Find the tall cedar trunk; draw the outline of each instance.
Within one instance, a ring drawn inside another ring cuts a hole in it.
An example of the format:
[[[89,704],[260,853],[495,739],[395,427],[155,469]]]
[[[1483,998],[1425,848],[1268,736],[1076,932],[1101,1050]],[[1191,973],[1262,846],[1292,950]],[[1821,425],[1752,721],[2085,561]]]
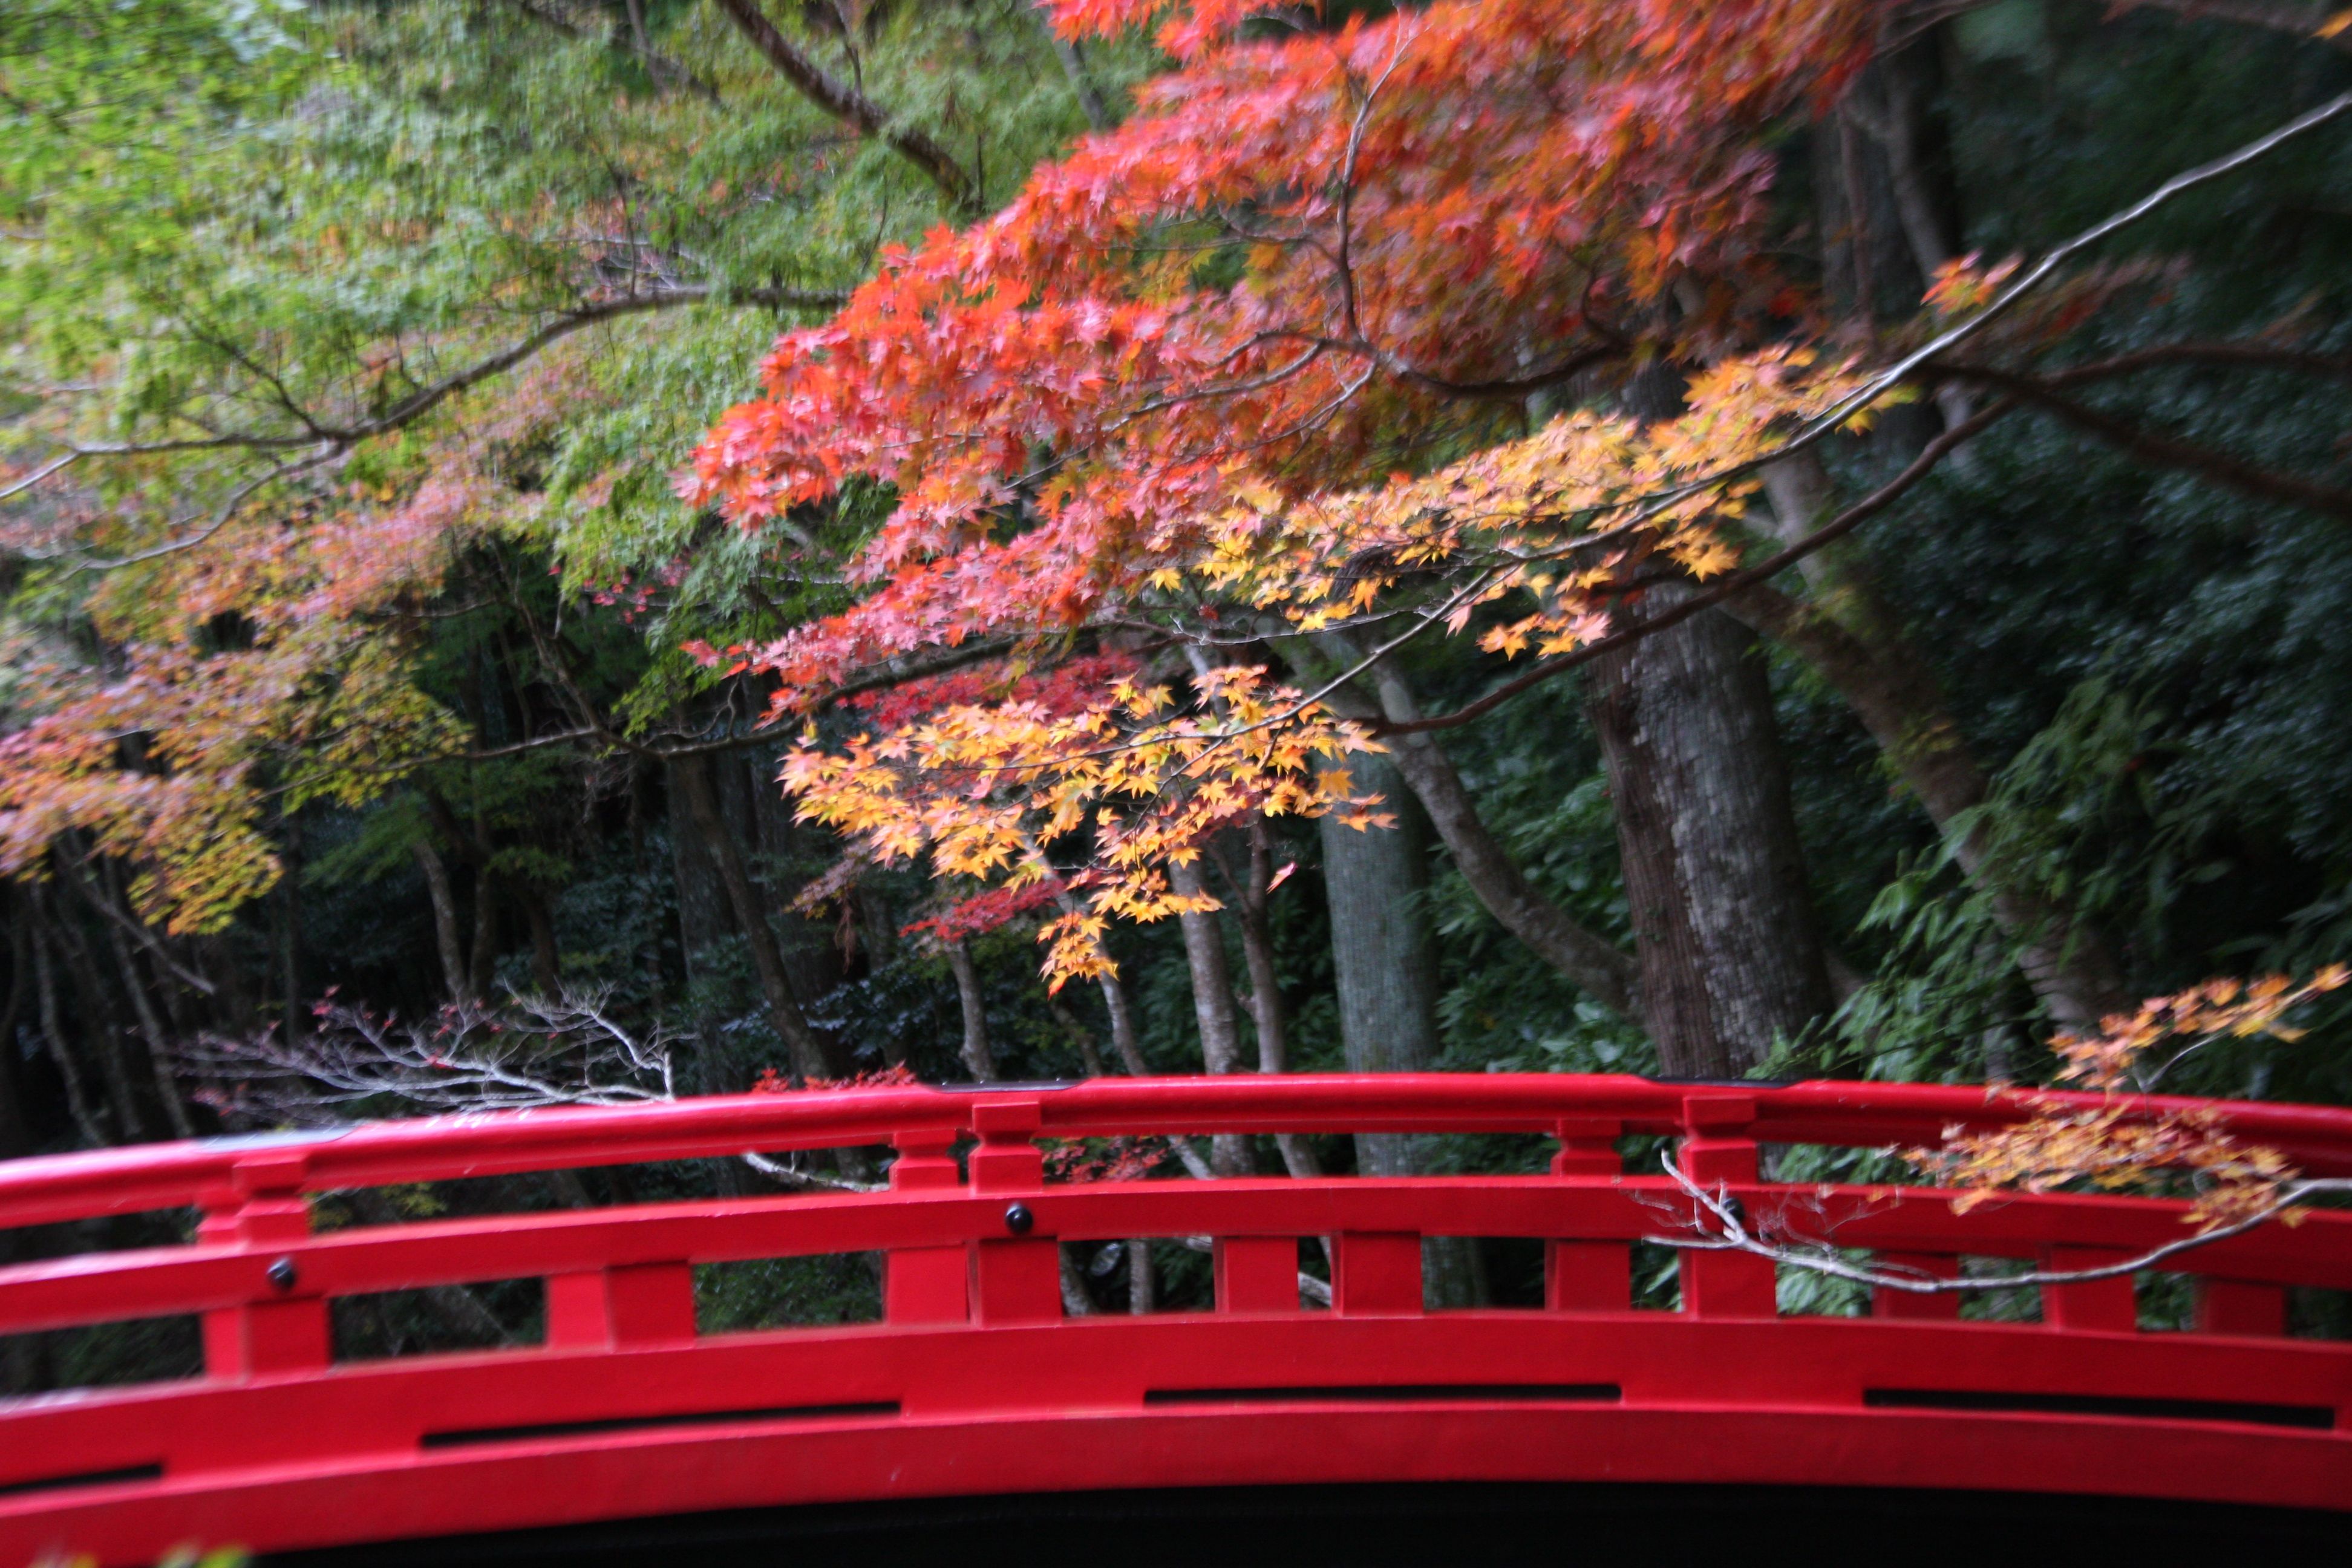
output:
[[[791,909],[799,886],[784,881],[803,850],[799,837],[806,831],[796,825],[777,777],[781,763],[773,754],[761,751],[744,755],[726,771],[733,786],[721,799],[730,806],[730,821],[740,802],[744,842],[756,847],[756,856],[751,869],[754,885],[763,889],[789,981],[796,996],[819,997],[832,991],[845,978],[842,954],[829,926]]]
[[[1601,739],[1610,779],[1647,1024],[1667,1073],[1685,1076],[1738,1077],[1763,1061],[1777,1036],[1793,1036],[1829,1009],[1832,991],[1812,914],[1763,662],[1753,633],[1717,611],[1706,611],[1595,663],[1591,714]],[[1671,582],[1652,590],[1649,603],[1659,609],[1679,602],[1690,590]]]
[[[1795,1036],[1828,1011],[1834,999],[1811,906],[1764,661],[1754,633],[1718,609],[1709,609],[1594,662],[1588,702],[1611,784],[1645,1020],[1666,1072],[1682,1076],[1742,1076],[1764,1060],[1777,1037]],[[1679,375],[1661,363],[1637,375],[1628,390],[1628,408],[1645,421],[1672,417],[1684,403]],[[1695,590],[1679,580],[1652,587],[1635,616],[1679,605]]]
[[[473,931],[468,957],[469,989],[476,999],[487,999],[492,993],[498,948],[499,879],[491,868],[495,850],[487,822],[481,811],[477,790],[477,805],[472,825],[473,898]]]
[[[977,968],[966,943],[960,940],[944,942],[942,948],[957,987],[962,1026],[961,1055],[964,1065],[975,1081],[992,1082],[997,1076],[986,1026],[984,997]]]
[[[1228,1075],[1242,1069],[1238,1019],[1221,924],[1214,911],[1193,911],[1180,916],[1204,1068],[1212,1075]],[[1252,1173],[1254,1164],[1246,1138],[1223,1133],[1213,1140],[1212,1169],[1221,1177]],[[1188,899],[1209,896],[1201,861],[1170,864],[1168,875],[1173,890]]]
[[[123,990],[130,998],[148,1058],[149,1075],[160,1103],[174,1135],[182,1139],[193,1138],[194,1131],[172,1065],[170,1038],[120,927],[109,920],[102,922]]]
[[[1438,1056],[1436,962],[1425,910],[1428,867],[1422,822],[1396,769],[1384,756],[1359,753],[1346,760],[1351,795],[1381,795],[1396,826],[1357,829],[1327,816],[1318,824],[1345,1060],[1351,1073],[1429,1071]],[[1477,1305],[1486,1296],[1478,1250],[1466,1237],[1432,1237],[1423,1246],[1425,1291],[1433,1306]],[[1409,1134],[1357,1134],[1358,1172],[1381,1176],[1417,1174],[1428,1166],[1429,1140]]]
[[[735,840],[728,832],[712,786],[706,758],[679,758],[673,776],[680,784],[690,822],[717,872],[746,938],[772,1024],[789,1051],[794,1076],[802,1079],[847,1077],[847,1062],[832,1042],[820,1037],[809,1025],[789,986],[782,959]]]
[[[712,1011],[713,952],[730,932],[725,889],[687,807],[682,772],[692,760],[669,759],[662,766],[668,806],[668,831],[684,983],[694,1009],[695,1083],[702,1092],[723,1092],[742,1087],[726,1067],[718,1018]]]

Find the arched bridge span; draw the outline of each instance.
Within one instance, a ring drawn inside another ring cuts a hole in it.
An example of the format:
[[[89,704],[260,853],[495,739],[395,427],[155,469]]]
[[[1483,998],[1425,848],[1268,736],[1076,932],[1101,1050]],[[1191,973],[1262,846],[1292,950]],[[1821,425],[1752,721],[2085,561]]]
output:
[[[850,1089],[372,1125],[331,1135],[212,1142],[26,1161],[0,1168],[0,1230],[154,1210],[200,1215],[186,1243],[0,1267],[0,1334],[193,1313],[202,1320],[203,1373],[187,1380],[0,1402],[0,1564],[58,1552],[134,1564],[188,1541],[281,1552],[761,1510],[1155,1489],[1485,1484],[1895,1489],[2352,1510],[2352,1344],[2287,1335],[2288,1289],[2352,1289],[2352,1214],[2315,1213],[2165,1259],[2194,1313],[2167,1332],[2147,1328],[2129,1277],[2043,1288],[2036,1322],[1961,1321],[1955,1298],[1883,1295],[1859,1318],[1781,1313],[1769,1259],[1685,1250],[1674,1309],[1636,1308],[1632,1260],[1644,1240],[1685,1234],[1691,1202],[1669,1180],[1621,1167],[1624,1139],[1670,1136],[1696,1179],[1849,1247],[1946,1274],[1978,1258],[2071,1268],[2133,1257],[2183,1235],[2180,1205],[2141,1198],[2013,1195],[1964,1211],[1928,1190],[1759,1180],[1759,1145],[1903,1145],[2024,1115],[2023,1100],[1973,1089],[1811,1082],[1778,1087],[1494,1076],[1097,1080],[1066,1086]],[[468,1177],[802,1150],[894,1149],[887,1187],[313,1229],[316,1194]],[[1541,1134],[1556,1151],[1541,1175],[1049,1181],[1041,1140],[1156,1135],[1365,1132]],[[338,1363],[329,1328],[334,1298],[521,1278],[545,1282],[545,1343],[496,1351]],[[698,1334],[695,1266],[865,1251],[886,1259],[879,1322]],[[1069,1317],[1061,1287],[1065,1243],[1176,1237],[1213,1251],[1214,1310]],[[1545,1249],[1545,1301],[1524,1309],[1425,1310],[1423,1237],[1530,1237]],[[2352,1111],[2240,1104],[2217,1113],[2315,1173],[2352,1173]],[[1301,1265],[1328,1249],[1328,1304],[1302,1297]]]

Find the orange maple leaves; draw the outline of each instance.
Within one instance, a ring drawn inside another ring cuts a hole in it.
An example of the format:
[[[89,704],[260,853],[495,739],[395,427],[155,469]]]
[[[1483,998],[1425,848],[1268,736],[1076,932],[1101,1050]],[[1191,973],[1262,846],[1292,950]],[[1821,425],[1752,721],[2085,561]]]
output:
[[[1965,1189],[1957,1204],[1969,1207],[2005,1189],[2043,1192],[2075,1186],[2102,1190],[2149,1190],[2177,1173],[2189,1177],[2197,1198],[2187,1218],[2207,1231],[2244,1224],[2276,1212],[2297,1172],[2277,1151],[2242,1143],[2221,1129],[2219,1119],[2198,1109],[2149,1105],[2131,1092],[2182,1058],[2215,1040],[2267,1035],[2291,1041],[2300,1033],[2282,1020],[2289,1012],[2352,981],[2352,971],[2331,964],[2300,985],[2280,974],[2248,983],[2224,978],[2145,1003],[2135,1014],[2108,1016],[2097,1037],[2060,1036],[2052,1043],[2063,1062],[2059,1080],[2101,1091],[2107,1098],[2090,1103],[2039,1097],[2034,1115],[2015,1125],[1980,1133],[1949,1130],[1941,1147],[1911,1152],[1914,1164],[1943,1184]],[[2182,1044],[2160,1063],[2151,1055],[2169,1040]]]

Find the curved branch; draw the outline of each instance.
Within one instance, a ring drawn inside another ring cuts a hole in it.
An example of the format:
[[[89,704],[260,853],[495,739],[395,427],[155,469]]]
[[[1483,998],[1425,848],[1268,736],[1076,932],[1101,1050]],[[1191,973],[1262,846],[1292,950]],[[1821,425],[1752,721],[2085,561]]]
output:
[[[2210,447],[2153,431],[2054,392],[2046,381],[2005,372],[1971,367],[1951,369],[1951,375],[1998,388],[2014,400],[2032,405],[2148,465],[2199,475],[2252,497],[2302,506],[2344,521],[2352,521],[2352,491],[2263,467]]]
[[[835,77],[785,37],[753,0],[719,0],[719,7],[772,67],[815,105],[862,133],[881,140],[914,165],[945,195],[960,216],[970,218],[980,215],[982,200],[974,180],[947,150],[919,128],[895,123],[888,113],[857,87]]]

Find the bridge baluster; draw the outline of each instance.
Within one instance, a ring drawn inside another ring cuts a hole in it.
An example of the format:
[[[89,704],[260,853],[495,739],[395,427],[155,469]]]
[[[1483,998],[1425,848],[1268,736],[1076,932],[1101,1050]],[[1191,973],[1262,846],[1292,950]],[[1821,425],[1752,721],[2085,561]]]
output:
[[[1546,1308],[1551,1310],[1625,1310],[1631,1300],[1631,1246],[1622,1240],[1554,1240],[1546,1245]],[[1613,1176],[1622,1173],[1622,1163],[1615,1144],[1623,1124],[1614,1120],[1572,1119],[1559,1121],[1554,1131],[1561,1145],[1549,1164],[1554,1175]]]
[[[1922,1321],[1951,1321],[1959,1318],[1960,1298],[1958,1292],[1918,1293],[1880,1287],[1873,1291],[1872,1315],[1881,1318]],[[1960,1262],[1957,1256],[1893,1252],[1880,1253],[1876,1261],[1883,1269],[1900,1270],[1940,1279],[1958,1279]]]
[[[206,1375],[215,1380],[241,1381],[254,1376],[323,1369],[331,1355],[328,1307],[324,1297],[307,1291],[295,1265],[270,1271],[276,1249],[306,1240],[310,1234],[310,1210],[301,1192],[308,1161],[304,1152],[290,1151],[259,1154],[237,1161],[232,1171],[228,1203],[208,1206],[199,1228],[199,1242],[240,1247],[255,1255],[256,1300],[243,1305],[206,1311],[202,1318]]]
[[[1214,1288],[1217,1310],[1223,1312],[1297,1311],[1300,1308],[1297,1240],[1290,1237],[1218,1237],[1213,1242]]]
[[[2043,1323],[2060,1329],[2131,1332],[2137,1330],[2137,1310],[2134,1281],[2128,1274],[2074,1283],[2045,1285],[2041,1288]],[[2042,1260],[2042,1268],[2053,1272],[2085,1270],[2121,1261],[2132,1254],[2103,1249],[2064,1247],[2046,1248]]]
[[[1421,1237],[1411,1233],[1342,1233],[1335,1238],[1331,1310],[1341,1316],[1419,1314],[1423,1309],[1423,1256]]]
[[[1683,1106],[1684,1139],[1679,1158],[1685,1173],[1704,1187],[1752,1184],[1759,1179],[1757,1144],[1747,1133],[1757,1115],[1757,1101],[1749,1095],[1694,1095],[1685,1097]],[[1769,1259],[1733,1251],[1685,1250],[1679,1259],[1684,1310],[1706,1317],[1772,1317],[1778,1312],[1775,1267]]]
[[[689,1342],[697,1336],[691,1266],[679,1262],[625,1266],[554,1276],[547,1279],[547,1345],[551,1348],[624,1347]]]
[[[967,1248],[960,1246],[893,1249],[887,1257],[885,1269],[886,1318],[893,1323],[942,1323],[965,1321],[969,1316]],[[935,1191],[958,1187],[962,1178],[950,1152],[960,1131],[952,1126],[901,1131],[892,1142],[899,1155],[891,1167],[889,1182],[892,1191]]]
[[[1050,1237],[1024,1239],[1028,1226],[1013,1211],[1017,1207],[1034,1223],[1029,1205],[1009,1201],[1017,1198],[1034,1199],[1043,1193],[1043,1163],[1034,1139],[1043,1123],[1039,1101],[1032,1099],[982,1100],[973,1106],[973,1126],[981,1140],[968,1159],[973,1194],[1007,1198],[1003,1238],[980,1239],[971,1246],[970,1287],[972,1315],[984,1325],[1058,1320],[1062,1315],[1058,1242]]]
[[[2286,1290],[2281,1286],[2201,1278],[2197,1282],[2196,1328],[2201,1332],[2259,1336],[2279,1336],[2286,1333]]]

